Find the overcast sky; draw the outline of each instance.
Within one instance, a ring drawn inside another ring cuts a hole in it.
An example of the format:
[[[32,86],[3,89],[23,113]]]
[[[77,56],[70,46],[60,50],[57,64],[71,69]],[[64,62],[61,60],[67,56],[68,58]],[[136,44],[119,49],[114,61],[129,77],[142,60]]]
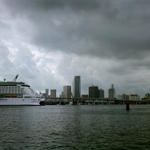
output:
[[[73,78],[76,75],[80,75],[82,84],[82,93],[87,93],[88,87],[90,85],[96,85],[107,90],[113,82],[115,86],[117,94],[126,93],[138,93],[143,96],[145,92],[150,92],[150,0],[0,0],[0,81],[7,77],[7,80],[12,80],[16,74],[19,74],[19,80],[23,80],[32,86],[36,90],[43,90],[46,88],[56,88],[59,93],[62,89],[63,85],[72,84]]]

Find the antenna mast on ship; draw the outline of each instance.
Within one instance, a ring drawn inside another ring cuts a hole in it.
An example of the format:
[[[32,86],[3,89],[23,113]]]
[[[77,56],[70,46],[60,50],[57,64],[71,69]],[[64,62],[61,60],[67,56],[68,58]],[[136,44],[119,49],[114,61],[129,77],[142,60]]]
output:
[[[16,81],[19,76],[18,73],[13,80],[15,83]]]

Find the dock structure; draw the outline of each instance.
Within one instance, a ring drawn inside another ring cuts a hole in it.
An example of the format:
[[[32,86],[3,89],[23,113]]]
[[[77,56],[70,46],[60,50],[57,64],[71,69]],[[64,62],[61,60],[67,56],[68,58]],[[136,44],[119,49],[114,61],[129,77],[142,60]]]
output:
[[[133,100],[117,100],[119,99],[110,100],[106,98],[104,99],[93,99],[95,98],[91,99],[87,98],[86,99],[80,98],[77,99],[73,98],[49,98],[47,99],[46,100],[46,104],[51,104],[49,105],[56,104],[68,104],[79,105],[77,104],[84,105],[91,105],[89,104],[93,105],[108,104],[128,104],[126,103],[133,104],[150,104],[150,100],[137,100],[139,101]]]

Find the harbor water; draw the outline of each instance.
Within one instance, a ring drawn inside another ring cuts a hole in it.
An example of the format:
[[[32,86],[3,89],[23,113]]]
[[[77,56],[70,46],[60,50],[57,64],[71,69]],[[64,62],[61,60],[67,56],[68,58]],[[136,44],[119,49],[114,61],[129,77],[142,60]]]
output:
[[[131,105],[131,110],[126,112],[125,105],[80,105],[76,106],[68,105],[52,105],[50,106],[40,106],[30,107],[26,106],[10,107],[0,107],[0,150],[64,150],[150,150],[150,105]]]

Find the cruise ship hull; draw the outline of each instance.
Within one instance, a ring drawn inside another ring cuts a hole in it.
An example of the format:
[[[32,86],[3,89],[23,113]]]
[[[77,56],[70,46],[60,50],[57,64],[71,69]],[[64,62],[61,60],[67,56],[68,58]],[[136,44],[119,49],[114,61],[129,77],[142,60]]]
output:
[[[36,98],[0,98],[0,106],[39,106],[40,104],[40,99]]]

